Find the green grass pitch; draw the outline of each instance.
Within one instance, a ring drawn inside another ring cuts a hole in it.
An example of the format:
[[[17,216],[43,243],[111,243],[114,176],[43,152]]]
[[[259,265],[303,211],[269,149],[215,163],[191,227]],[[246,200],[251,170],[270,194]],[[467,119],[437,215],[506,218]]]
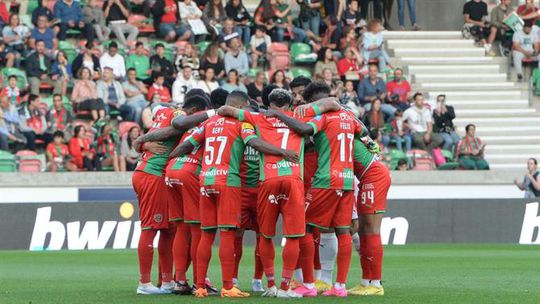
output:
[[[385,296],[375,298],[353,297],[342,299],[330,298],[300,299],[291,301],[307,303],[503,303],[540,303],[540,247],[511,245],[407,245],[407,246],[385,246],[384,274]],[[138,272],[136,251],[132,250],[107,251],[45,252],[0,251],[0,303],[182,303],[209,303],[214,301],[232,303],[255,303],[276,302],[281,300],[261,298],[258,294],[246,299],[222,299],[214,297],[202,300],[191,297],[170,295],[156,296],[137,296],[135,292]],[[241,287],[247,291],[250,286],[252,270],[252,247],[246,247],[241,267]],[[348,286],[359,283],[361,273],[357,254],[354,253]],[[214,251],[210,273],[211,280],[219,285],[219,268],[217,251]]]

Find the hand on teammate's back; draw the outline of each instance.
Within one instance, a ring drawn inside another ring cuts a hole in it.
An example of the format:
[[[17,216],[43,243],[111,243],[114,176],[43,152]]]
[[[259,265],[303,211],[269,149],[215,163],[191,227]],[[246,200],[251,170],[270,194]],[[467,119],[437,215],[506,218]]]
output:
[[[146,150],[154,154],[163,154],[167,153],[168,150],[166,146],[162,145],[164,144],[160,142],[149,142],[145,143],[145,150]]]
[[[286,160],[294,163],[298,163],[299,162],[299,158],[298,154],[294,151],[290,150],[283,150],[283,156],[285,159]]]

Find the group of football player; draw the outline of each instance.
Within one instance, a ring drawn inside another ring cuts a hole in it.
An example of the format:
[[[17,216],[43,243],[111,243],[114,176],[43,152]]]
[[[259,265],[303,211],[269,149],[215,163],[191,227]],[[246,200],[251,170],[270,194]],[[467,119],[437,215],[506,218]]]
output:
[[[154,126],[132,144],[143,155],[131,180],[139,201],[141,232],[138,249],[140,277],[137,294],[157,294],[172,293],[202,297],[218,293],[223,297],[247,297],[251,295],[239,289],[238,275],[243,246],[243,236],[246,229],[256,232],[255,260],[252,290],[266,297],[293,298],[323,296],[384,295],[381,279],[383,251],[380,234],[381,221],[386,207],[386,196],[391,183],[389,171],[378,159],[378,146],[368,136],[369,132],[353,113],[338,103],[330,94],[330,88],[324,83],[297,76],[290,84],[290,90],[269,86],[263,90],[261,107],[243,92],[235,91],[229,94],[208,94],[196,89],[189,91],[181,108],[166,104],[158,104],[153,107]],[[222,287],[220,291],[213,287],[207,276],[214,241],[218,232]],[[359,251],[362,273],[362,283],[348,290],[346,286],[354,246]],[[273,240],[281,216],[281,236],[285,239],[282,254],[281,281],[276,283],[274,265],[275,253]],[[159,230],[159,283],[157,288],[151,281],[153,242]],[[185,273],[191,264],[194,285],[189,284]],[[338,272],[333,282],[334,264]],[[263,274],[268,282],[265,287],[262,282]]]

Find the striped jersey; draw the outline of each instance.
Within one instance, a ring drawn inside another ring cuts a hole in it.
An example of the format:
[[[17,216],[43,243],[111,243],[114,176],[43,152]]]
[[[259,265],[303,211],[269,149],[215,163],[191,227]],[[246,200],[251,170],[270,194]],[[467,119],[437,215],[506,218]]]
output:
[[[252,147],[246,145],[244,152],[242,163],[241,162],[240,175],[241,179],[243,188],[257,188],[259,183],[259,161],[260,157],[259,152]]]
[[[201,169],[201,159],[203,155],[204,150],[199,147],[201,146],[196,146],[191,153],[177,157],[172,159],[168,162],[166,171],[181,171],[188,172],[197,176],[198,177],[200,173]],[[195,127],[183,134],[179,144],[184,142],[199,128]]]
[[[367,171],[373,163],[379,160],[379,157],[375,154],[371,153],[363,142],[358,138],[360,137],[355,137],[354,142],[354,172],[357,178],[361,179],[362,177]]]

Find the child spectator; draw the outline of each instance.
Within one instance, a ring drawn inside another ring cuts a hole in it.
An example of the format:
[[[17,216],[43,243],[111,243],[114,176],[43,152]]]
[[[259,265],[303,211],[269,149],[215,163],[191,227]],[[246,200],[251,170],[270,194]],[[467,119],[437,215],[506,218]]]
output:
[[[53,135],[53,141],[48,144],[46,148],[47,164],[47,170],[51,172],[56,172],[60,170],[74,171],[78,171],[77,167],[71,160],[68,147],[64,142],[64,132],[57,130]]]
[[[395,111],[395,118],[391,122],[392,129],[391,136],[396,142],[396,149],[403,151],[403,143],[405,143],[405,152],[411,151],[412,147],[412,137],[409,129],[407,124],[403,118],[403,111],[399,109]]]
[[[123,136],[121,146],[121,156],[125,159],[126,167],[126,171],[134,171],[137,165],[140,153],[136,152],[133,147],[133,143],[140,135],[140,128],[137,126],[135,126],[130,129],[128,133]]]
[[[110,124],[104,124],[101,129],[101,134],[97,140],[97,154],[100,160],[101,167],[108,167],[112,166],[115,172],[122,172],[126,171],[126,166],[125,159],[121,156],[118,155],[117,142],[115,138],[114,134],[112,134],[112,128]]]
[[[163,74],[159,73],[157,74],[156,74],[154,78],[154,82],[150,88],[149,88],[147,96],[148,100],[154,100],[154,95],[157,95],[156,94],[160,97],[159,102],[161,102],[168,103],[172,101],[171,96],[171,94],[168,88],[164,86],[164,84],[165,78]]]
[[[363,57],[366,64],[371,59],[377,59],[378,61],[379,71],[385,72],[387,64],[389,65],[390,59],[384,48],[384,40],[382,32],[383,28],[379,19],[373,19],[368,23],[367,27],[368,31],[364,34],[363,47]],[[392,68],[391,64],[389,68]]]
[[[71,157],[73,162],[79,170],[94,171],[100,171],[100,164],[97,156],[95,150],[91,146],[90,140],[86,137],[86,128],[82,125],[77,125],[74,130],[74,135],[69,142],[69,145],[68,145]]]
[[[264,27],[260,26],[256,28],[255,35],[251,37],[250,46],[252,63],[251,68],[257,68],[259,58],[271,55],[268,51],[271,43],[271,39],[269,35],[267,35]]]
[[[2,91],[1,95],[3,95],[7,96],[11,104],[18,107],[21,102],[22,93],[21,92],[17,85],[18,83],[18,79],[16,75],[10,75],[8,78],[8,86],[2,89]]]

